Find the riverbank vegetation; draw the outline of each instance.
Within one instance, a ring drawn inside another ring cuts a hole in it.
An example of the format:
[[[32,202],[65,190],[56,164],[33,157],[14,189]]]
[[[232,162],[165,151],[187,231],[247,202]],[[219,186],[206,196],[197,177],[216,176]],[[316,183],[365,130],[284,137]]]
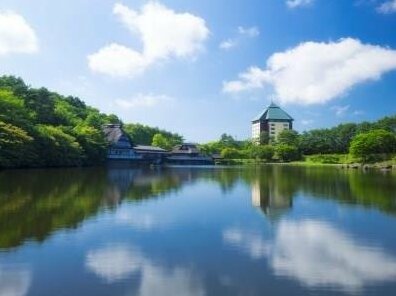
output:
[[[112,123],[123,123],[114,113],[109,115],[101,113],[96,109],[87,105],[77,97],[65,96],[50,91],[45,88],[33,88],[27,85],[22,79],[11,76],[1,76],[0,81],[0,168],[31,167],[54,167],[96,165],[103,163],[106,155],[107,144],[101,128],[103,124]],[[150,145],[155,135],[162,135],[168,143],[175,143],[182,140],[181,136],[158,129],[136,124],[126,124],[125,129],[136,143]]]
[[[227,160],[239,160],[240,163],[252,163],[252,160],[259,162],[287,162],[296,161],[305,162],[311,164],[315,163],[322,164],[336,164],[386,162],[393,164],[396,160],[393,155],[396,153],[396,115],[385,117],[375,122],[363,122],[358,124],[352,123],[341,124],[335,127],[327,129],[317,129],[304,132],[300,134],[295,131],[289,130],[285,130],[279,135],[277,140],[271,139],[267,133],[263,132],[258,142],[254,143],[250,141],[237,141],[231,135],[223,134],[219,140],[202,145],[201,148],[206,154],[215,153],[220,153],[223,158]]]

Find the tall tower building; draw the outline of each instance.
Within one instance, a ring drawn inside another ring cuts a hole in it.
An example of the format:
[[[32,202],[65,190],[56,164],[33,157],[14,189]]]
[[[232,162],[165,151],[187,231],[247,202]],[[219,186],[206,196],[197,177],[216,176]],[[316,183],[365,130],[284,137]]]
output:
[[[252,120],[252,140],[259,141],[261,132],[268,132],[269,136],[276,141],[280,133],[284,130],[289,130],[293,129],[293,122],[294,120],[291,116],[278,106],[272,102],[265,110]]]

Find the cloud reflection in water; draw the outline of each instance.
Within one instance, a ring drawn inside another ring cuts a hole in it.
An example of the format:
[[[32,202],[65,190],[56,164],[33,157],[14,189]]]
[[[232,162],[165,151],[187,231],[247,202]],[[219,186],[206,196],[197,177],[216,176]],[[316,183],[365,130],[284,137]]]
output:
[[[128,278],[135,273],[140,273],[140,282],[138,295],[142,296],[157,295],[167,296],[182,295],[201,296],[205,295],[202,285],[188,268],[179,267],[168,269],[164,268],[153,263],[150,259],[146,257],[137,249],[125,244],[120,245],[111,245],[95,250],[89,251],[86,257],[86,268],[109,283],[111,283]]]
[[[223,239],[226,243],[236,246],[255,259],[266,257],[277,276],[293,277],[303,284],[309,287],[315,287],[328,286],[350,292],[358,291],[368,284],[382,281],[393,280],[396,276],[396,258],[389,255],[379,248],[371,248],[363,245],[326,222],[311,220],[303,221],[281,221],[278,227],[273,241],[266,241],[260,235],[237,229],[228,229],[223,232]]]
[[[0,264],[0,296],[22,296],[26,295],[29,289],[31,281],[31,272],[25,268],[18,268],[2,266]]]

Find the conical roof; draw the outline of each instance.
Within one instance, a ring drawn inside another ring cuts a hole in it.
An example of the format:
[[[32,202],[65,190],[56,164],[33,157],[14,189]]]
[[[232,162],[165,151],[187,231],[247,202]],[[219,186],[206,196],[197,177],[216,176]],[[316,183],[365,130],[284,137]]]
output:
[[[271,104],[262,112],[251,121],[255,122],[253,121],[266,120],[286,120],[293,121],[294,119],[286,112],[277,105],[275,103],[271,102]]]

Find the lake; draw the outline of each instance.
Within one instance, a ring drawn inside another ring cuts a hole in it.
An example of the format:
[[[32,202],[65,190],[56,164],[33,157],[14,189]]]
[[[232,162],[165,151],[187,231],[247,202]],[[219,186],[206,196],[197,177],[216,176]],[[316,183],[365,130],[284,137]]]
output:
[[[216,295],[396,295],[396,173],[349,171],[331,167],[295,167],[278,165],[247,168],[229,167],[220,168],[190,167],[132,169],[122,168],[51,169],[45,170],[16,170],[0,172],[0,296],[47,295],[162,295]]]

